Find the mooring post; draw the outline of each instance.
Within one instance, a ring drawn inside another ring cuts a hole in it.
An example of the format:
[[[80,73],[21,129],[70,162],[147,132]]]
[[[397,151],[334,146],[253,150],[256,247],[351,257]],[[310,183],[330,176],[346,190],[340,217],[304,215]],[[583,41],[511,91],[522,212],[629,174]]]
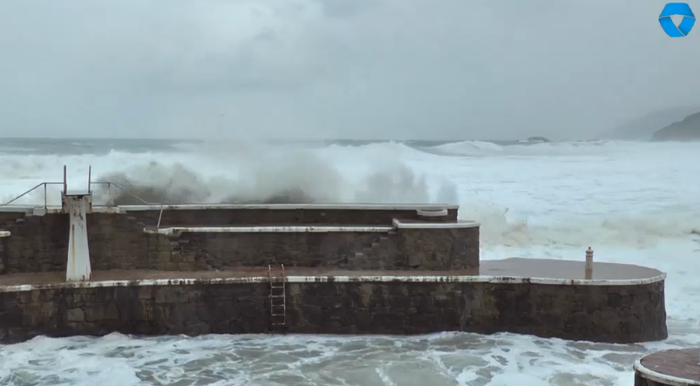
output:
[[[590,246],[589,246],[587,250],[586,249],[585,260],[585,279],[587,280],[591,280],[593,275],[593,251]]]
[[[91,280],[91,267],[88,238],[87,229],[87,214],[91,212],[91,194],[86,194],[62,194],[63,212],[69,214],[70,223],[69,226],[69,240],[67,257],[66,276],[66,281],[87,281]]]

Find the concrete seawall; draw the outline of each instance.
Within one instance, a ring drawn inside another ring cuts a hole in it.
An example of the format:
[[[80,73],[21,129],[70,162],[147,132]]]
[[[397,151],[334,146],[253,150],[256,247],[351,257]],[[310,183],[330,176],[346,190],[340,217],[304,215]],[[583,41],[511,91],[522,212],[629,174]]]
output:
[[[0,342],[16,342],[36,336],[100,335],[112,332],[152,335],[168,334],[247,333],[417,334],[445,331],[465,331],[481,333],[509,332],[567,339],[619,343],[666,339],[664,273],[653,269],[629,265],[576,261],[531,259],[479,260],[479,223],[457,220],[457,206],[440,205],[208,205],[92,207],[90,192],[64,196],[63,208],[0,207]]]
[[[447,276],[441,271],[438,276],[395,275],[373,276],[371,272],[347,272],[349,276],[317,274],[287,277],[286,325],[281,329],[272,325],[269,301],[270,289],[267,277],[250,270],[245,277],[237,273],[212,273],[196,279],[177,278],[138,280],[104,280],[82,283],[42,283],[0,287],[0,334],[5,342],[16,342],[38,335],[63,336],[80,334],[99,335],[115,331],[127,334],[158,335],[162,334],[251,333],[273,332],[347,334],[419,334],[443,331],[465,331],[481,333],[512,332],[567,339],[622,343],[664,339],[666,335],[663,275],[642,280],[605,280],[594,282],[566,279],[557,280],[485,276]],[[102,279],[125,277],[127,272],[103,273]],[[143,272],[130,272],[130,276],[148,276]]]
[[[455,210],[420,227],[411,227],[409,221],[417,221],[417,210],[369,205],[367,210],[350,210],[343,206],[319,206],[288,210],[285,205],[228,205],[215,210],[208,206],[187,206],[164,208],[158,229],[159,210],[142,206],[107,208],[106,213],[94,212],[87,215],[89,251],[93,270],[122,269],[150,269],[174,271],[181,270],[187,271],[275,265],[340,268],[344,269],[461,270],[469,269],[478,274],[479,254],[479,223],[457,223]],[[65,271],[69,236],[69,215],[58,211],[35,215],[28,211],[0,212],[0,228],[11,232],[13,236],[6,239],[4,251],[0,256],[0,274]],[[320,224],[321,218],[326,218],[330,222]]]

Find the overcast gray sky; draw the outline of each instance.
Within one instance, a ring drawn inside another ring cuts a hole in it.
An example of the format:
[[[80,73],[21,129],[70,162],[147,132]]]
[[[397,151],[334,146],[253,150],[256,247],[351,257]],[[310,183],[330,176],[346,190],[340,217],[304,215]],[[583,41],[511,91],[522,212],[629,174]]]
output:
[[[666,1],[648,0],[105,0],[0,0],[0,136],[101,137],[203,137],[364,138],[507,139],[540,134],[560,139],[589,137],[608,127],[665,107],[700,104],[700,24],[685,38],[668,38],[656,20]],[[700,17],[700,0],[688,2]]]

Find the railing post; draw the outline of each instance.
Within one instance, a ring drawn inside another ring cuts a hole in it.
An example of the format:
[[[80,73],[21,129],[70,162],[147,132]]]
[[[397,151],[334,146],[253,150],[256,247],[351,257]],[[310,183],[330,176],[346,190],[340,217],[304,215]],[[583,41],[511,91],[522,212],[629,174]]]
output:
[[[593,276],[593,251],[590,246],[589,246],[587,250],[586,249],[585,260],[585,279],[587,280],[591,280]]]
[[[156,229],[160,229],[160,227],[163,211],[163,205],[161,202],[161,209],[160,211],[158,220]]]
[[[107,182],[108,190],[108,200],[110,208],[112,206],[113,206],[114,203],[112,193],[112,186],[111,182]]]
[[[66,165],[64,165],[63,168],[63,191],[64,195],[67,194],[67,172]]]
[[[47,209],[47,183],[45,183],[43,184],[44,190],[44,209]]]

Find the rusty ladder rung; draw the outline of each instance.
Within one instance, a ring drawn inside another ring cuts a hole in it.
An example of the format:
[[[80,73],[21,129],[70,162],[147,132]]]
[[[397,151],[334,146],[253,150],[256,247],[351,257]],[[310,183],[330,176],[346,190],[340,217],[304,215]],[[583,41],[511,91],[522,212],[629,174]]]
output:
[[[284,271],[284,265],[281,265],[281,270],[278,276],[273,277],[272,272],[271,265],[268,265],[268,274],[270,285],[270,292],[269,297],[270,301],[271,323],[274,326],[282,326],[286,325],[286,277]],[[281,290],[281,293],[275,294],[274,290]],[[274,303],[276,299],[279,303],[278,304]]]

